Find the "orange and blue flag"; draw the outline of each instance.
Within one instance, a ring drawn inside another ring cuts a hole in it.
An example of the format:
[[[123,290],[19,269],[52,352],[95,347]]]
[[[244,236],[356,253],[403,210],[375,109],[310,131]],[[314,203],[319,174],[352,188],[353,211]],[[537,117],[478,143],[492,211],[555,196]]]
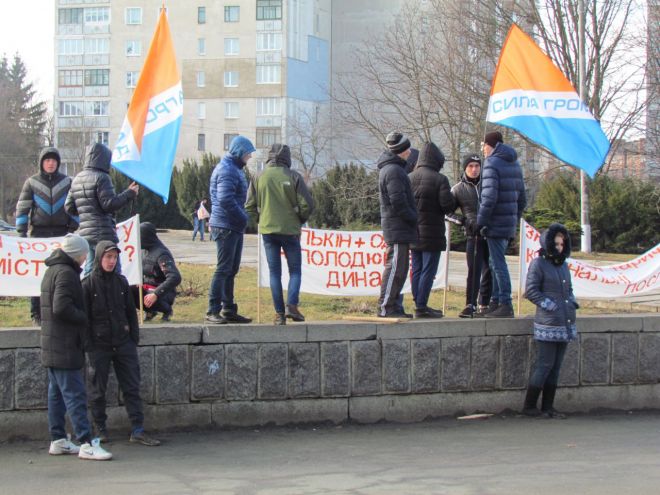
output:
[[[173,44],[164,7],[160,13],[157,27],[119,135],[112,157],[112,165],[121,172],[160,196],[166,204],[168,200],[172,172],[183,112],[183,96],[180,73],[178,72]]]
[[[582,169],[592,177],[603,164],[610,148],[610,144],[599,123],[594,118],[569,81],[530,37],[514,24],[509,31],[502,50],[492,85],[487,120],[514,129],[548,150],[562,161]]]

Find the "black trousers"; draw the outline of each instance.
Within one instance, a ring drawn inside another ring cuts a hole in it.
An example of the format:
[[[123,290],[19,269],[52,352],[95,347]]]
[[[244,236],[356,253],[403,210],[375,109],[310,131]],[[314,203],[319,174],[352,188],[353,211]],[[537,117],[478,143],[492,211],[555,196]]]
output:
[[[410,260],[409,249],[409,244],[392,244],[387,246],[385,268],[381,280],[378,314],[382,316],[399,310],[400,306],[397,302],[409,271],[409,264]]]
[[[90,409],[94,423],[100,427],[105,427],[107,419],[106,408],[106,395],[108,379],[111,363],[114,368],[128,415],[134,430],[143,427],[144,419],[142,401],[140,395],[140,370],[136,344],[130,338],[127,342],[117,347],[93,350],[88,353],[88,372],[89,388],[88,392]]]
[[[144,311],[159,312],[164,314],[168,314],[172,313],[172,308],[176,295],[176,291],[168,292],[159,297],[151,308],[144,307]],[[131,286],[131,289],[136,307],[139,312],[140,304],[139,286]],[[143,291],[143,297],[148,293]]]
[[[492,276],[489,264],[489,254],[487,242],[483,237],[468,237],[466,247],[466,258],[468,269],[466,295],[466,304],[479,304],[484,306],[489,304],[492,292]],[[475,255],[475,247],[476,249],[476,258]]]

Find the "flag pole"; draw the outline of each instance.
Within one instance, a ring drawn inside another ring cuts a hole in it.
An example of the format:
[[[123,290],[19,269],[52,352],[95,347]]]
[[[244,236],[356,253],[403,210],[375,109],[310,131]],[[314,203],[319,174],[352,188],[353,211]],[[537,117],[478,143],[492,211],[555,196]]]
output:
[[[520,316],[521,312],[522,283],[522,278],[524,258],[523,247],[524,221],[522,216],[520,220],[519,249],[519,262],[518,283],[517,306],[517,316]]]
[[[138,285],[139,295],[139,319],[140,325],[141,327],[144,323],[143,289],[143,277],[142,256],[141,243],[140,220],[140,213],[136,214],[137,232],[137,247],[136,245],[138,259],[138,263],[139,277],[140,281]]]
[[[261,285],[260,287],[261,273],[261,235],[259,227],[257,226],[258,231],[257,234],[257,296],[257,323],[261,323],[261,314],[260,293]]]
[[[445,264],[445,275],[443,297],[443,305],[442,309],[443,315],[446,314],[446,305],[448,285],[449,262],[451,233],[451,226],[450,222],[445,221],[447,240],[447,244]]]
[[[589,199],[588,180],[584,170],[580,169],[580,189],[581,211],[581,225],[582,229],[581,242],[581,251],[585,253],[591,253],[591,228],[589,216]],[[579,63],[579,92],[580,100],[585,104],[586,92],[586,83],[585,79],[586,71],[586,57],[585,12],[584,0],[578,0],[578,21],[579,43],[578,47]]]

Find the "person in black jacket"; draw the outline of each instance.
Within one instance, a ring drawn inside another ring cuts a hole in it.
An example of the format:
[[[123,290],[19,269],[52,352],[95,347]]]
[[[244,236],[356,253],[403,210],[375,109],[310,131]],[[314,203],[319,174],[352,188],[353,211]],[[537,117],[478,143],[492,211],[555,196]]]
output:
[[[433,142],[422,145],[416,167],[409,177],[418,213],[418,220],[417,224],[418,240],[411,246],[412,256],[412,275],[411,280],[413,298],[415,303],[414,318],[440,318],[444,315],[441,310],[430,308],[427,304],[438,267],[441,254],[447,247],[445,235],[445,215],[453,212],[456,206],[454,198],[451,194],[448,178],[440,172],[445,162],[444,154]]]
[[[409,263],[409,245],[417,241],[417,211],[409,179],[405,171],[407,159],[410,153],[410,141],[400,132],[394,131],[386,137],[387,150],[382,153],[377,162],[379,173],[379,190],[381,223],[384,239],[387,246],[385,267],[382,275],[380,293],[378,304],[378,317],[413,317],[401,308],[398,300],[408,273]]]
[[[535,367],[529,382],[523,410],[524,414],[534,416],[541,414],[548,418],[561,418],[566,417],[555,410],[553,406],[562,362],[568,343],[577,338],[576,311],[579,307],[572,290],[571,276],[566,260],[571,254],[571,244],[567,229],[562,224],[554,223],[541,236],[541,248],[538,252],[538,257],[531,262],[527,276],[525,297],[537,306],[534,321],[534,337],[538,349]],[[537,409],[538,396],[542,394],[541,411]]]
[[[137,349],[139,341],[139,330],[137,314],[129,288],[127,279],[116,271],[120,251],[117,245],[111,241],[100,241],[96,247],[94,266],[90,275],[84,279],[82,284],[89,324],[88,328],[90,345],[88,351],[90,394],[90,406],[95,428],[102,442],[108,442],[106,404],[106,394],[110,365],[113,365],[132,427],[129,441],[155,447],[161,443],[146,434],[143,427],[144,419],[142,401],[140,397],[140,370]]]
[[[88,244],[81,236],[70,234],[65,237],[61,249],[56,249],[45,261],[47,268],[41,283],[41,364],[48,369],[48,421],[51,440],[49,451],[50,455],[76,454],[82,459],[105,460],[113,457],[99,445],[98,439],[92,440],[92,433],[87,414],[87,398],[82,369],[84,365],[84,351],[87,345],[86,327],[88,322],[80,279],[81,267],[87,256]],[[80,446],[73,444],[67,436],[65,428],[65,417],[67,412]]]
[[[143,274],[143,303],[146,310],[145,320],[152,320],[158,312],[163,313],[162,320],[169,321],[173,312],[172,308],[176,295],[176,289],[181,282],[181,276],[170,251],[157,236],[156,227],[150,222],[142,222],[140,226]],[[132,287],[137,306],[139,307],[139,291],[138,287]]]
[[[79,234],[87,240],[90,246],[90,250],[84,270],[85,276],[91,272],[97,243],[103,240],[118,242],[114,213],[136,197],[139,191],[139,187],[134,181],[129,185],[128,189],[116,195],[109,173],[112,152],[108,147],[100,143],[93,143],[86,149],[86,162],[81,172],[75,176],[65,203],[66,212],[80,218]]]
[[[16,225],[17,233],[22,237],[30,236],[38,238],[59,237],[75,231],[78,227],[78,218],[68,215],[64,209],[64,202],[71,186],[71,178],[59,171],[61,161],[59,151],[55,148],[49,147],[42,150],[39,157],[39,172],[26,180],[20,194],[16,209]],[[35,326],[40,326],[40,314],[39,297],[32,297],[30,313],[32,321]]]
[[[492,281],[489,265],[488,246],[486,240],[479,232],[477,222],[477,214],[479,202],[479,189],[481,177],[481,157],[477,154],[465,155],[463,162],[464,172],[459,182],[452,187],[451,191],[463,216],[459,220],[463,226],[467,240],[466,245],[466,258],[468,269],[466,289],[466,306],[458,316],[462,318],[470,318],[474,316],[482,316],[489,304],[492,290]],[[455,218],[459,215],[449,215]]]

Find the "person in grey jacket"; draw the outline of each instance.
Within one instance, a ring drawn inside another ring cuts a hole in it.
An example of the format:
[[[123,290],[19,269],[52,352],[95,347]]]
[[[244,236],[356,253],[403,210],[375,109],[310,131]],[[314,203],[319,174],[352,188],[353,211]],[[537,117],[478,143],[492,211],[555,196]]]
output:
[[[78,234],[88,241],[90,249],[84,271],[85,276],[91,272],[95,255],[95,247],[102,239],[118,243],[114,214],[138,195],[139,187],[135,182],[131,183],[127,189],[120,194],[116,194],[109,174],[112,152],[108,147],[100,143],[93,143],[86,149],[86,162],[81,172],[74,177],[64,208],[71,215],[79,217],[80,223]]]
[[[536,363],[528,387],[522,414],[533,416],[543,415],[549,418],[564,418],[563,414],[557,412],[553,406],[561,366],[568,342],[577,338],[576,319],[576,310],[579,306],[573,293],[570,272],[565,259],[570,256],[571,248],[570,238],[566,229],[563,225],[554,222],[541,236],[541,248],[538,253],[540,255],[531,262],[527,276],[525,297],[537,306],[534,322],[534,336],[538,350]],[[541,410],[537,409],[538,396],[542,393]]]

